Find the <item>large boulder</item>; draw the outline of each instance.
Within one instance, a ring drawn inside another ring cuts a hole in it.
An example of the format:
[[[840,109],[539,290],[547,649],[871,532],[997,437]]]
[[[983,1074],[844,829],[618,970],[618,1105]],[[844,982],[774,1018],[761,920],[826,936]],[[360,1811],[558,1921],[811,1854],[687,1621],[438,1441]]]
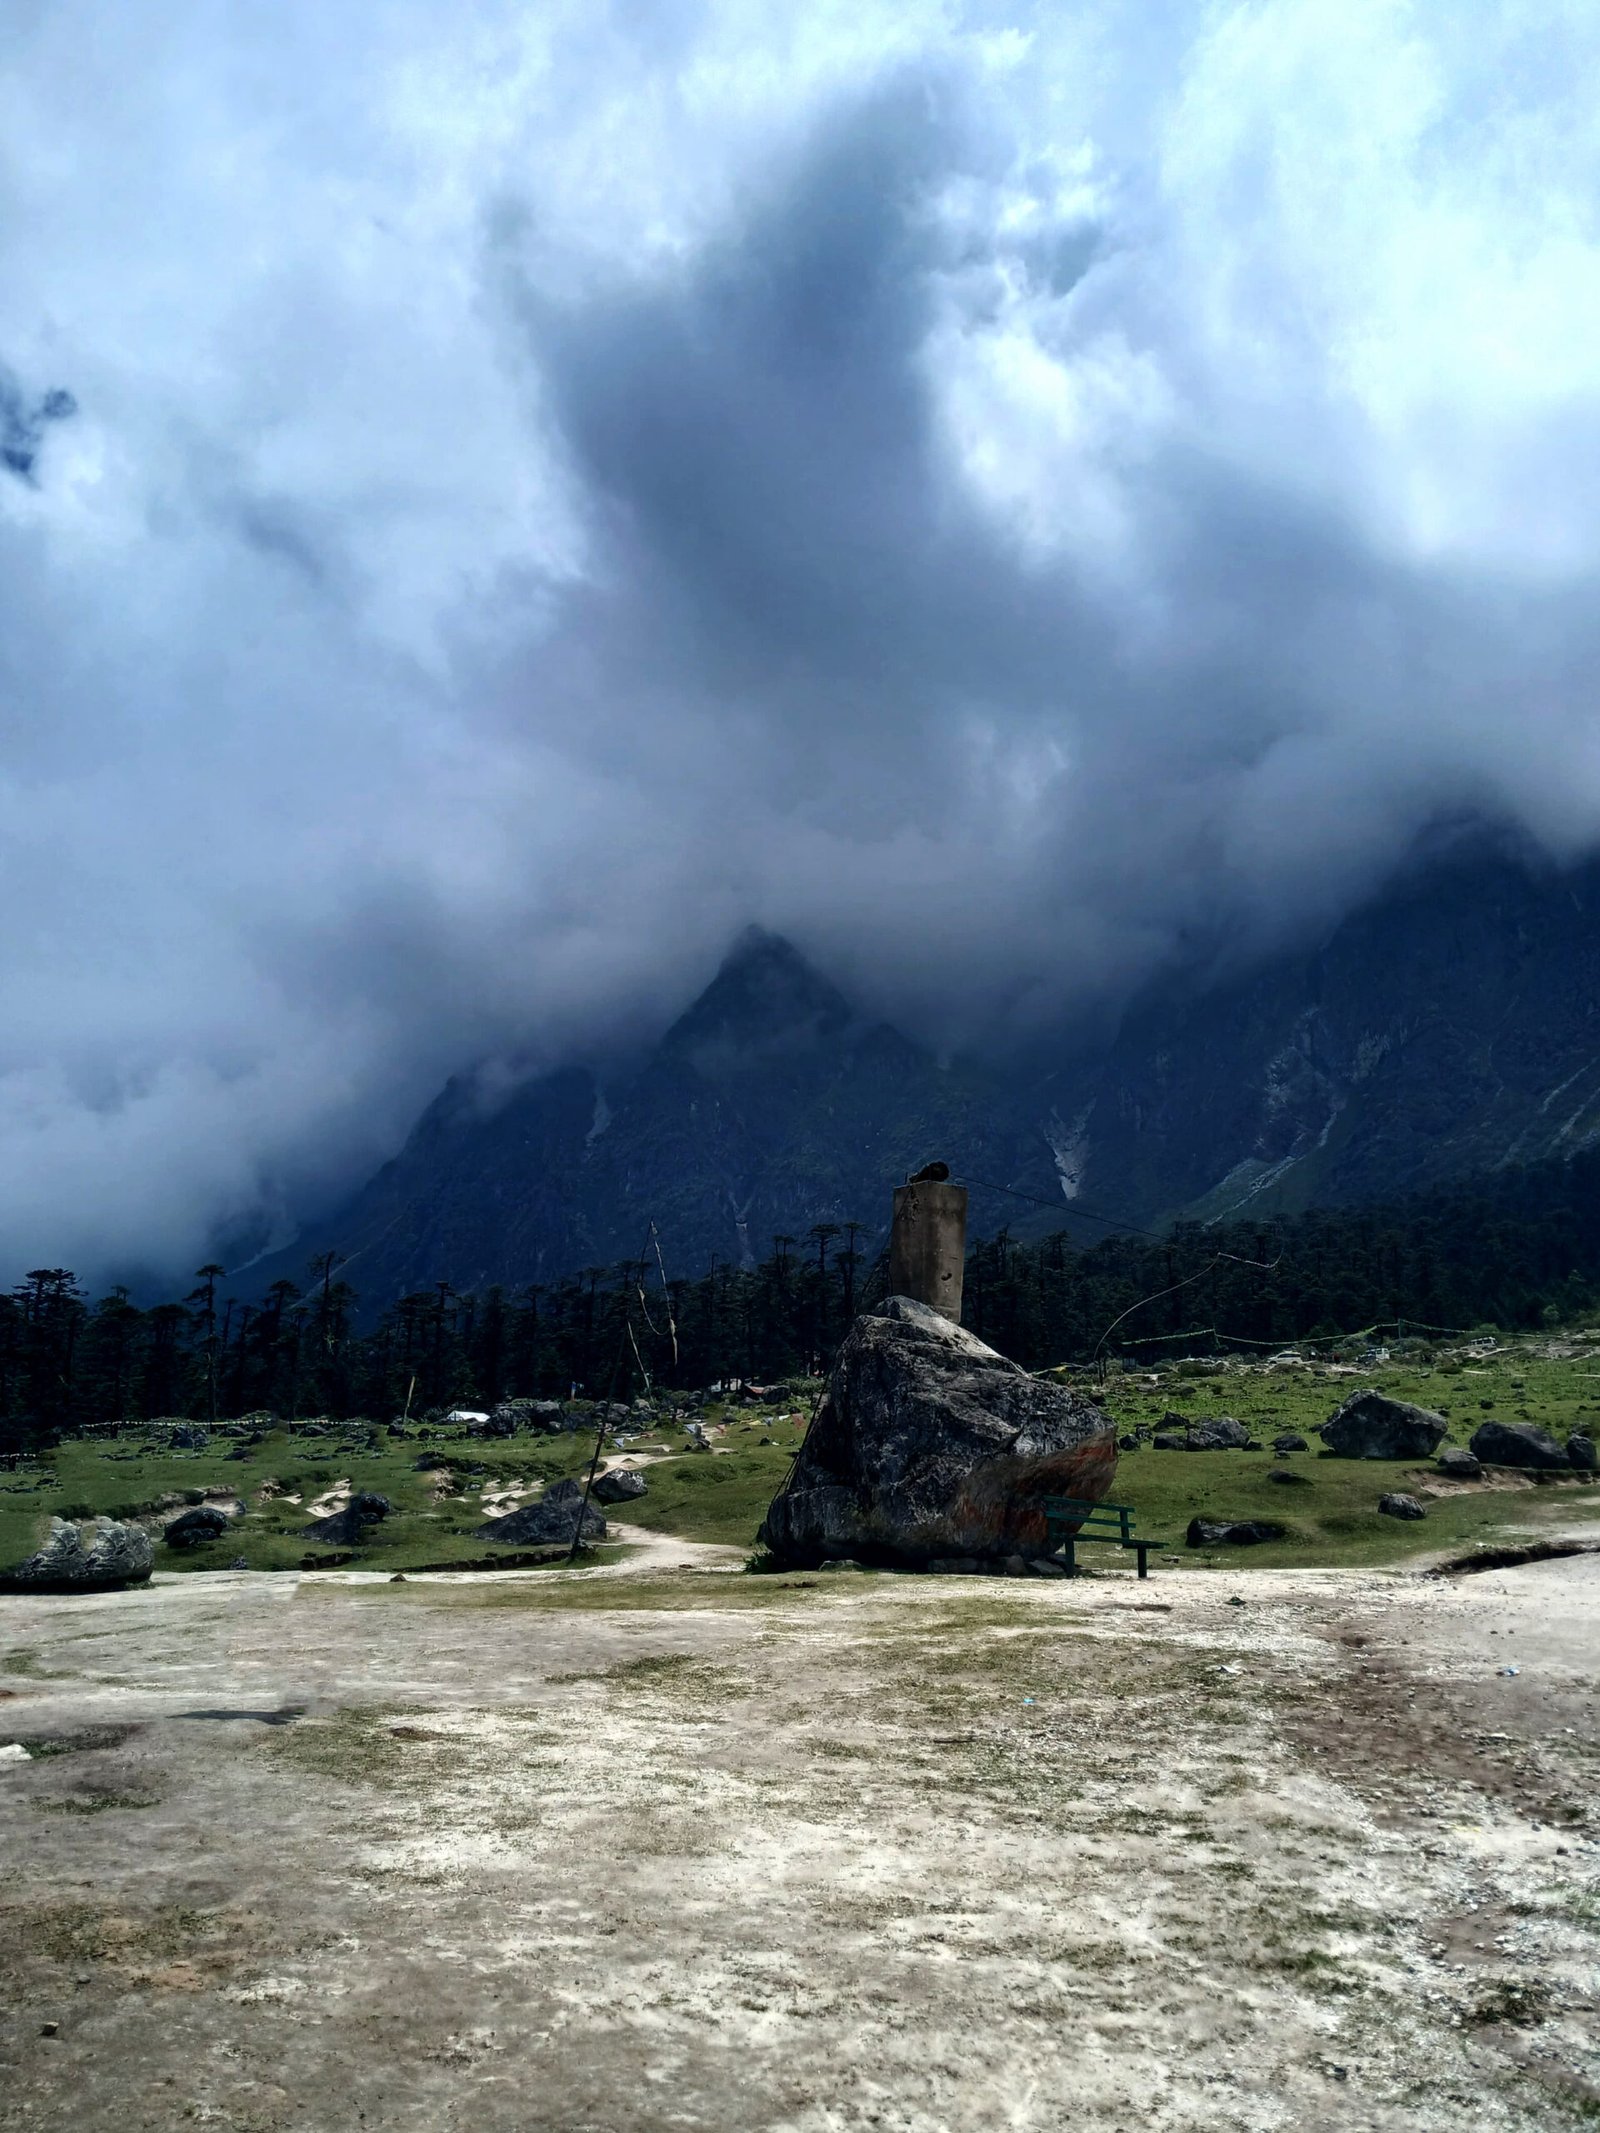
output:
[[[581,1524],[581,1538],[586,1542],[606,1539],[607,1523],[591,1503],[585,1508],[583,1486],[571,1478],[553,1483],[538,1500],[475,1528],[476,1537],[496,1542],[523,1545],[570,1545]]]
[[[164,1530],[163,1539],[168,1547],[181,1551],[214,1541],[228,1530],[231,1522],[226,1512],[216,1505],[203,1504],[185,1511],[170,1521]]]
[[[1247,1448],[1252,1442],[1248,1428],[1235,1418],[1222,1415],[1213,1417],[1197,1417],[1192,1420],[1179,1419],[1181,1432],[1167,1426],[1156,1439],[1157,1448],[1202,1451]]]
[[[1353,1393],[1322,1427],[1320,1433],[1327,1448],[1343,1458],[1398,1460],[1430,1457],[1448,1433],[1444,1418],[1432,1411],[1369,1389]]]
[[[1480,1425],[1471,1440],[1471,1450],[1482,1463],[1528,1469],[1570,1469],[1571,1463],[1567,1450],[1548,1432],[1532,1424],[1491,1420]]]
[[[1113,1423],[1079,1391],[1033,1376],[927,1305],[892,1295],[874,1313],[856,1318],[839,1352],[823,1399],[787,1483],[770,1505],[759,1538],[779,1561],[808,1566],[837,1558],[919,1567],[940,1559],[993,1560],[1044,1553],[1048,1545],[1044,1499],[1057,1495],[1099,1500],[1111,1486],[1117,1458]]]
[[[0,1590],[23,1592],[84,1592],[113,1590],[144,1582],[151,1576],[154,1560],[153,1542],[143,1526],[100,1517],[84,1526],[53,1517],[48,1539],[36,1553],[0,1576]]]
[[[1221,1545],[1242,1546],[1262,1544],[1286,1538],[1289,1529],[1275,1521],[1258,1519],[1238,1520],[1211,1520],[1198,1517],[1192,1519],[1186,1531],[1186,1543],[1191,1549]]]
[[[643,1475],[632,1469],[619,1469],[599,1474],[593,1485],[590,1498],[608,1506],[637,1500],[647,1494],[647,1485]]]
[[[1569,1463],[1575,1470],[1594,1471],[1597,1467],[1597,1448],[1591,1436],[1577,1431],[1569,1436],[1566,1447]]]
[[[369,1536],[372,1528],[388,1516],[392,1508],[388,1499],[377,1493],[363,1491],[355,1494],[345,1508],[316,1521],[301,1530],[303,1538],[344,1546],[360,1546]]]

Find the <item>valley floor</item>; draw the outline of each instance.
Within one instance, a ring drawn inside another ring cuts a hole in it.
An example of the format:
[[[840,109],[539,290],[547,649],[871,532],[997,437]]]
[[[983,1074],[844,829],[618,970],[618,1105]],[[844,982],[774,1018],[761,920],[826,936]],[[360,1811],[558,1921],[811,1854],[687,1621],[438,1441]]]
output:
[[[767,2133],[946,2133],[946,2129],[1555,2129],[1600,2123],[1600,1556],[1578,1556],[1452,1580],[1384,1568],[1036,1581],[740,1574],[740,1551],[660,1541],[617,1564],[568,1573],[407,1579],[214,1573],[102,1598],[0,1600],[0,1738],[31,1750],[0,1762],[0,2125],[123,2133],[206,2124],[227,2129]]]

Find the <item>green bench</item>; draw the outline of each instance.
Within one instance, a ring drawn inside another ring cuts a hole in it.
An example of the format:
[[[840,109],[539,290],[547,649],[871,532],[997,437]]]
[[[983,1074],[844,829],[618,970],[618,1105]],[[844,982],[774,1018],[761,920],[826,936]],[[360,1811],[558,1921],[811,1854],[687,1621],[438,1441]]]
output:
[[[1137,1557],[1137,1573],[1140,1580],[1148,1577],[1148,1553],[1165,1546],[1164,1542],[1136,1537],[1132,1529],[1134,1514],[1133,1507],[1062,1497],[1044,1499],[1047,1541],[1061,1546],[1069,1574],[1077,1574],[1076,1544],[1081,1541],[1096,1541],[1134,1551]],[[1108,1530],[1089,1530],[1096,1527]]]

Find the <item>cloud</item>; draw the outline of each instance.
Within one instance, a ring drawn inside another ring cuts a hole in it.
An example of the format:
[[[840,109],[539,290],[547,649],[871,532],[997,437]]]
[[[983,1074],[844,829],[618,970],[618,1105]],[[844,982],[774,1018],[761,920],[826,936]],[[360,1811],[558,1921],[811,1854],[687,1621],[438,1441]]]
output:
[[[1600,106],[1591,11],[1310,0],[1074,10],[968,5],[521,7],[395,0],[352,16],[291,0],[259,24],[184,0],[158,14],[70,0],[23,12],[0,69],[0,865],[8,922],[0,939],[0,1244],[10,1262],[187,1269],[214,1240],[335,1195],[384,1155],[446,1071],[493,1052],[531,1064],[636,1033],[671,1011],[748,919],[791,931],[883,1008],[948,1042],[1082,1018],[1202,947],[1251,952],[1368,894],[1438,820],[1506,821],[1565,857],[1600,830],[1600,750],[1592,694],[1600,425]]]

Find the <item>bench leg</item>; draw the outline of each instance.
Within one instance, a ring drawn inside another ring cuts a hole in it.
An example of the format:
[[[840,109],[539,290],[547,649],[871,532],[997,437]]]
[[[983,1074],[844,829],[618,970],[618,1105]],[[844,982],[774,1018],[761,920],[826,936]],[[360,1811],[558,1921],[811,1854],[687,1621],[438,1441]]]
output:
[[[1063,1544],[1066,1569],[1069,1576],[1074,1576],[1077,1572],[1075,1549],[1075,1539],[1069,1538]]]
[[[1137,1573],[1140,1580],[1148,1579],[1148,1549],[1145,1545],[1136,1543]]]

